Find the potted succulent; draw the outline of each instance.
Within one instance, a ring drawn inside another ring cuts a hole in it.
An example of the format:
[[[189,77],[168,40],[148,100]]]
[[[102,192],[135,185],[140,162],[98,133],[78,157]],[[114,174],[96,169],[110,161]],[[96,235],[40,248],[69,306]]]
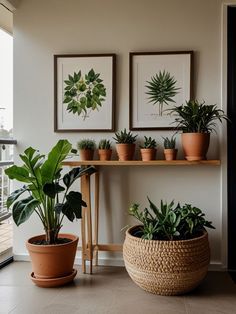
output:
[[[111,141],[106,139],[101,139],[99,142],[98,148],[98,152],[100,160],[107,161],[105,160],[110,160],[111,158],[112,152],[111,145]]]
[[[150,137],[148,137],[144,136],[144,141],[143,145],[140,146],[140,151],[142,160],[145,161],[155,160],[156,154],[156,150],[157,144],[156,140]]]
[[[173,136],[171,138],[165,137],[161,137],[163,138],[164,152],[165,158],[167,161],[176,160],[178,149],[176,149],[176,139],[173,134]]]
[[[119,131],[115,133],[115,137],[113,137],[116,143],[116,148],[118,156],[118,157],[120,161],[133,160],[133,158],[135,150],[135,143],[137,135],[133,135],[131,131],[127,132],[126,128],[123,130]]]
[[[218,109],[216,105],[206,105],[204,101],[199,103],[197,100],[191,100],[180,106],[176,106],[170,110],[170,113],[176,115],[175,120],[178,129],[182,130],[182,144],[185,156],[186,159],[190,161],[197,160],[201,160],[206,159],[206,156],[208,149],[210,141],[210,135],[216,128],[216,122],[218,121],[222,122],[223,119],[228,120],[222,109]]]
[[[59,140],[49,153],[47,158],[31,147],[27,148],[20,157],[23,162],[22,166],[13,165],[4,171],[10,179],[14,179],[25,184],[23,187],[14,191],[7,199],[7,207],[12,209],[12,213],[13,219],[17,226],[28,220],[34,212],[40,218],[45,234],[32,237],[27,241],[26,245],[31,257],[33,268],[33,272],[30,277],[37,285],[46,287],[62,285],[70,281],[75,277],[76,273],[73,267],[78,241],[78,237],[74,235],[60,233],[63,223],[65,217],[71,221],[81,218],[81,207],[87,205],[82,199],[81,193],[70,189],[73,183],[83,175],[92,174],[96,170],[92,167],[83,168],[77,167],[62,176],[61,172],[62,168],[62,164],[66,157],[70,154],[72,146],[67,140]],[[28,193],[25,198],[21,197],[24,193]]]
[[[81,139],[77,144],[77,145],[79,152],[81,160],[93,160],[94,153],[95,147],[96,149],[96,144],[94,140],[90,139]]]
[[[175,206],[173,201],[169,204],[162,202],[159,208],[149,200],[150,209],[145,208],[142,212],[139,208],[139,205],[134,204],[129,208],[129,213],[140,221],[143,225],[138,225],[128,229],[123,247],[123,255],[126,269],[133,281],[143,289],[150,292],[163,295],[176,295],[185,293],[197,287],[204,278],[207,272],[210,256],[208,237],[205,227],[213,228],[212,223],[205,220],[205,216],[200,209],[189,204]]]

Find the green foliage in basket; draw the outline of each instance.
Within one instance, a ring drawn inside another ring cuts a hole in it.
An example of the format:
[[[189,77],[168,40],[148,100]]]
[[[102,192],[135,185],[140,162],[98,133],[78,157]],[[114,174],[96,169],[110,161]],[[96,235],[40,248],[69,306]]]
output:
[[[123,144],[131,144],[135,143],[137,135],[133,135],[131,131],[127,132],[126,127],[122,132],[122,130],[115,133],[115,137],[112,138],[114,139],[116,143]]]
[[[81,150],[94,150],[96,148],[96,144],[94,140],[90,139],[84,139],[80,140],[77,144],[78,149]]]
[[[181,240],[190,239],[201,235],[202,231],[204,227],[213,228],[212,223],[205,219],[205,214],[198,208],[189,204],[186,204],[182,206],[178,203],[175,207],[173,200],[170,204],[164,203],[161,199],[160,209],[148,198],[150,209],[146,208],[142,211],[140,209],[138,204],[132,204],[129,210],[129,214],[133,216],[140,221],[142,225],[134,235],[135,236],[150,240]]]
[[[177,128],[182,130],[185,133],[210,133],[216,130],[216,121],[222,122],[222,119],[229,120],[225,114],[223,110],[217,108],[217,105],[205,105],[205,101],[199,102],[196,100],[190,100],[180,106],[176,106],[170,110],[170,114],[175,114],[175,123],[177,124]]]
[[[157,147],[157,143],[156,140],[150,137],[148,137],[144,136],[144,141],[143,145],[140,146],[140,148],[148,149],[149,148],[153,149]]]
[[[176,137],[175,139],[174,135],[170,138],[166,137],[162,137],[163,139],[163,144],[165,149],[175,149],[176,143]]]
[[[99,142],[98,148],[101,149],[111,149],[111,141],[106,139],[101,139]]]
[[[163,106],[164,104],[169,105],[170,102],[175,102],[173,98],[178,92],[179,88],[176,87],[176,81],[174,77],[170,75],[170,73],[164,70],[163,72],[159,71],[155,76],[151,77],[151,80],[147,82],[146,88],[149,90],[145,93],[150,96],[149,97],[149,102],[153,102],[153,105],[158,104],[159,106],[159,115],[162,116],[163,112]]]
[[[64,92],[64,98],[63,102],[67,105],[67,111],[78,115],[79,117],[81,114],[84,120],[89,116],[89,112],[93,110],[99,110],[99,107],[101,107],[106,95],[106,89],[103,83],[103,81],[100,77],[100,73],[97,73],[92,69],[84,76],[84,78],[80,70],[77,74],[75,71],[73,75],[69,75],[67,80],[64,81],[65,85]]]

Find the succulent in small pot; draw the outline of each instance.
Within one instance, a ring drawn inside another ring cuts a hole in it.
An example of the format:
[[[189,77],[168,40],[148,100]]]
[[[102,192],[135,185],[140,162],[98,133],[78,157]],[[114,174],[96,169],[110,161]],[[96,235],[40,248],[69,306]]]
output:
[[[133,135],[133,134],[131,131],[127,132],[126,127],[124,130],[118,131],[115,133],[115,137],[113,137],[116,143],[116,148],[118,156],[118,157],[120,161],[133,160],[135,149],[135,143],[137,135]]]
[[[98,149],[99,159],[103,161],[110,160],[111,158],[112,152],[111,145],[111,141],[106,139],[101,139],[99,142]]]
[[[77,145],[79,152],[81,160],[93,160],[94,153],[95,147],[96,149],[96,144],[94,140],[90,139],[81,139],[77,144]]]
[[[164,295],[174,295],[186,293],[199,285],[206,275],[210,259],[210,253],[208,237],[205,227],[213,228],[212,223],[206,220],[202,211],[198,208],[189,204],[181,206],[178,202],[177,207],[173,201],[169,204],[162,201],[159,208],[149,200],[149,209],[140,210],[138,204],[134,204],[129,208],[129,213],[137,219],[142,224],[129,228],[126,232],[126,236],[123,248],[123,255],[126,269],[135,283],[145,290],[154,293]]]
[[[167,161],[176,160],[178,149],[175,148],[176,144],[176,139],[173,134],[171,138],[167,137],[161,137],[163,138],[164,152],[165,158]]]
[[[143,145],[140,146],[140,151],[142,160],[145,161],[155,160],[156,158],[156,150],[157,144],[156,140],[151,137],[148,137],[144,136],[144,141]]]
[[[31,238],[27,241],[27,245],[32,261],[34,273],[31,274],[31,278],[38,286],[56,286],[71,281],[77,273],[73,267],[78,241],[78,237],[70,234],[59,234],[65,217],[72,221],[77,218],[80,219],[82,206],[86,207],[86,203],[82,200],[82,196],[80,192],[71,190],[73,183],[83,175],[89,175],[95,172],[94,167],[81,168],[79,167],[74,168],[62,176],[61,172],[63,166],[63,162],[70,154],[72,146],[67,140],[59,140],[57,144],[52,148],[47,157],[31,147],[27,148],[20,157],[23,162],[22,166],[13,165],[5,170],[6,175],[12,180],[15,179],[25,185],[11,193],[7,200],[7,208],[12,207],[12,214],[14,222],[19,226],[30,218],[33,213],[37,215],[41,221],[45,234]],[[23,193],[27,193],[27,197],[23,198]]]
[[[210,141],[210,133],[216,130],[216,121],[222,122],[224,120],[229,120],[225,114],[223,110],[217,108],[217,105],[206,105],[204,101],[200,102],[196,100],[189,100],[191,101],[186,101],[186,103],[180,106],[176,106],[170,110],[170,113],[175,115],[175,121],[177,128],[183,131],[181,136],[182,140],[182,144],[185,156],[186,159],[190,161],[206,159],[206,156],[208,149]]]

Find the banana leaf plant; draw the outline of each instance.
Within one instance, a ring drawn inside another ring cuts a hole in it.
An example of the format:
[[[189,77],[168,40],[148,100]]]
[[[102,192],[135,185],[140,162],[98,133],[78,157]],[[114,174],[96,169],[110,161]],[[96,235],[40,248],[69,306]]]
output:
[[[24,186],[11,193],[7,200],[7,208],[12,207],[12,211],[13,219],[17,226],[27,221],[34,212],[38,215],[45,231],[46,244],[56,244],[59,232],[62,227],[63,218],[67,217],[70,221],[74,221],[75,218],[80,219],[81,217],[82,206],[86,207],[86,203],[82,200],[82,196],[80,192],[70,190],[71,186],[77,179],[86,174],[90,175],[96,171],[92,166],[86,168],[78,167],[74,168],[62,176],[61,172],[63,167],[62,163],[68,156],[72,150],[72,145],[66,140],[59,140],[49,153],[47,157],[45,155],[41,155],[38,151],[31,147],[27,148],[20,157],[23,162],[22,166],[13,165],[4,171],[9,178],[25,183]],[[24,193],[29,194],[24,198],[22,197]]]

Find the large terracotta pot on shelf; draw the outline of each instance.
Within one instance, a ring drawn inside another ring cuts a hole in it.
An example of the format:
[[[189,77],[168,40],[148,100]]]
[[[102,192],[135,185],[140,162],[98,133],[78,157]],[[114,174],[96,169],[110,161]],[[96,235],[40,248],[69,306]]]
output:
[[[166,241],[164,240],[148,240],[137,237],[132,234],[141,226],[130,227],[126,232],[126,236],[123,248],[123,256],[126,269],[132,280],[141,288],[149,292],[162,295],[177,295],[186,293],[192,290],[198,286],[206,276],[210,259],[210,251],[208,237],[208,233],[204,230],[199,237],[187,240]]]
[[[102,161],[106,161],[111,160],[112,153],[112,149],[99,149],[98,151],[99,159]]]
[[[154,148],[141,148],[140,150],[142,161],[148,161],[155,160],[156,158],[156,151],[158,151]]]
[[[204,160],[206,159],[206,155],[209,147],[210,139],[210,133],[183,133],[181,134],[182,140],[182,144],[185,157],[188,161],[193,161]]]
[[[36,285],[44,287],[51,287],[60,286],[69,282],[73,280],[77,272],[77,271],[73,269],[74,262],[78,243],[78,237],[74,235],[70,234],[60,234],[58,238],[65,238],[70,240],[70,242],[59,244],[48,245],[34,244],[45,239],[45,235],[41,235],[30,238],[26,243],[26,246],[29,252],[31,258],[33,271],[31,275],[31,279]]]
[[[116,144],[116,148],[118,156],[119,161],[124,161],[133,160],[134,155],[135,151],[135,144]]]

